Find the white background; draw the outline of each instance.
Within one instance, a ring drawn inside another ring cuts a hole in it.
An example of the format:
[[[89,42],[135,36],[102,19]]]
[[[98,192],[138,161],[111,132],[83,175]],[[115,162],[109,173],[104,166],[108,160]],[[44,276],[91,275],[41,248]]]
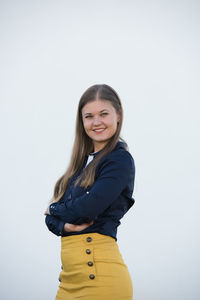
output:
[[[200,150],[199,122],[200,42],[200,1],[126,1],[103,0],[45,1],[0,1],[1,81],[0,97],[1,101],[1,206],[0,210],[1,246],[1,285],[0,298],[4,300],[54,300],[59,283],[58,279],[60,271],[60,238],[52,234],[45,225],[43,213],[52,194],[56,180],[64,173],[70,158],[75,130],[75,120],[78,103],[83,92],[90,86],[97,83],[105,83],[112,86],[118,92],[124,108],[124,121],[121,135],[127,141],[131,153],[135,160],[136,170],[135,188],[134,192],[135,204],[124,217],[118,231],[118,243],[122,254],[131,274],[134,290],[134,300],[200,300],[199,278],[200,274],[199,206],[200,194],[199,184]]]

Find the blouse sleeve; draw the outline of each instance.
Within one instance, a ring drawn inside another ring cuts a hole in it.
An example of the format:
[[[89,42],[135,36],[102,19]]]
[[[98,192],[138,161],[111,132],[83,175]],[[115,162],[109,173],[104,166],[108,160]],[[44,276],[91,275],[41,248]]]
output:
[[[53,233],[58,236],[61,236],[63,232],[63,229],[65,222],[60,220],[60,219],[54,216],[50,215],[46,215],[45,220],[46,225],[49,230]]]
[[[91,186],[90,190],[87,190],[84,194],[69,201],[62,203],[57,202],[50,205],[49,208],[51,215],[61,217],[63,221],[71,223],[76,222],[77,219],[84,218],[88,220],[93,220],[118,198],[118,197],[130,182],[134,183],[135,169],[134,159],[129,152],[126,152],[108,158],[102,163],[99,174],[93,185]]]

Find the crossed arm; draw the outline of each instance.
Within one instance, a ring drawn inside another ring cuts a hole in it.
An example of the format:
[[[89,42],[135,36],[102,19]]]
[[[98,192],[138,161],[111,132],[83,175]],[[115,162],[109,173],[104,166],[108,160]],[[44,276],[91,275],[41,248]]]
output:
[[[120,153],[120,155],[114,159],[109,159],[104,162],[101,167],[100,173],[98,177],[92,187],[79,197],[63,203],[59,202],[53,203],[48,207],[45,213],[46,217],[45,222],[51,232],[61,236],[65,223],[72,224],[72,225],[78,221],[76,220],[87,220],[88,223],[94,220],[120,195],[123,190],[127,185],[128,181],[132,180],[134,183],[135,169],[134,161],[132,157],[129,153]]]

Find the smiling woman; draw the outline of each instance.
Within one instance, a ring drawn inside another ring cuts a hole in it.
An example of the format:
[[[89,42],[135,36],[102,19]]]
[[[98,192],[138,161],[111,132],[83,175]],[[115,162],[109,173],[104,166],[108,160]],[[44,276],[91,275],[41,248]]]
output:
[[[45,221],[48,228],[51,232],[61,237],[61,255],[62,269],[59,276],[60,283],[55,300],[73,299],[92,300],[132,300],[133,294],[132,281],[127,267],[120,252],[117,242],[117,228],[120,224],[120,220],[131,207],[135,201],[132,195],[134,187],[135,171],[134,160],[125,141],[120,137],[120,133],[123,119],[123,111],[120,99],[114,89],[106,84],[92,86],[85,91],[79,102],[76,123],[76,133],[70,162],[66,172],[60,177],[56,183],[53,196],[45,213]]]
[[[88,103],[83,107],[82,111],[83,123],[85,131],[89,137],[93,140],[94,147],[94,151],[97,151],[103,148],[111,137],[113,136],[116,131],[117,125],[120,119],[120,115],[115,109],[109,101],[101,100],[96,100]]]

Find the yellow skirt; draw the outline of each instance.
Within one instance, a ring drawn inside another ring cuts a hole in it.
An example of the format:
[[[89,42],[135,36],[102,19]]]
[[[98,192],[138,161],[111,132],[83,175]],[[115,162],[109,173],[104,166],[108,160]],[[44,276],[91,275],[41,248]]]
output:
[[[69,300],[73,299],[86,300],[133,300],[133,290],[132,281],[127,267],[123,260],[122,256],[119,250],[118,245],[114,238],[109,236],[97,233],[86,233],[88,234],[83,234],[61,237],[61,255],[62,269],[59,276],[60,283],[55,300]]]

